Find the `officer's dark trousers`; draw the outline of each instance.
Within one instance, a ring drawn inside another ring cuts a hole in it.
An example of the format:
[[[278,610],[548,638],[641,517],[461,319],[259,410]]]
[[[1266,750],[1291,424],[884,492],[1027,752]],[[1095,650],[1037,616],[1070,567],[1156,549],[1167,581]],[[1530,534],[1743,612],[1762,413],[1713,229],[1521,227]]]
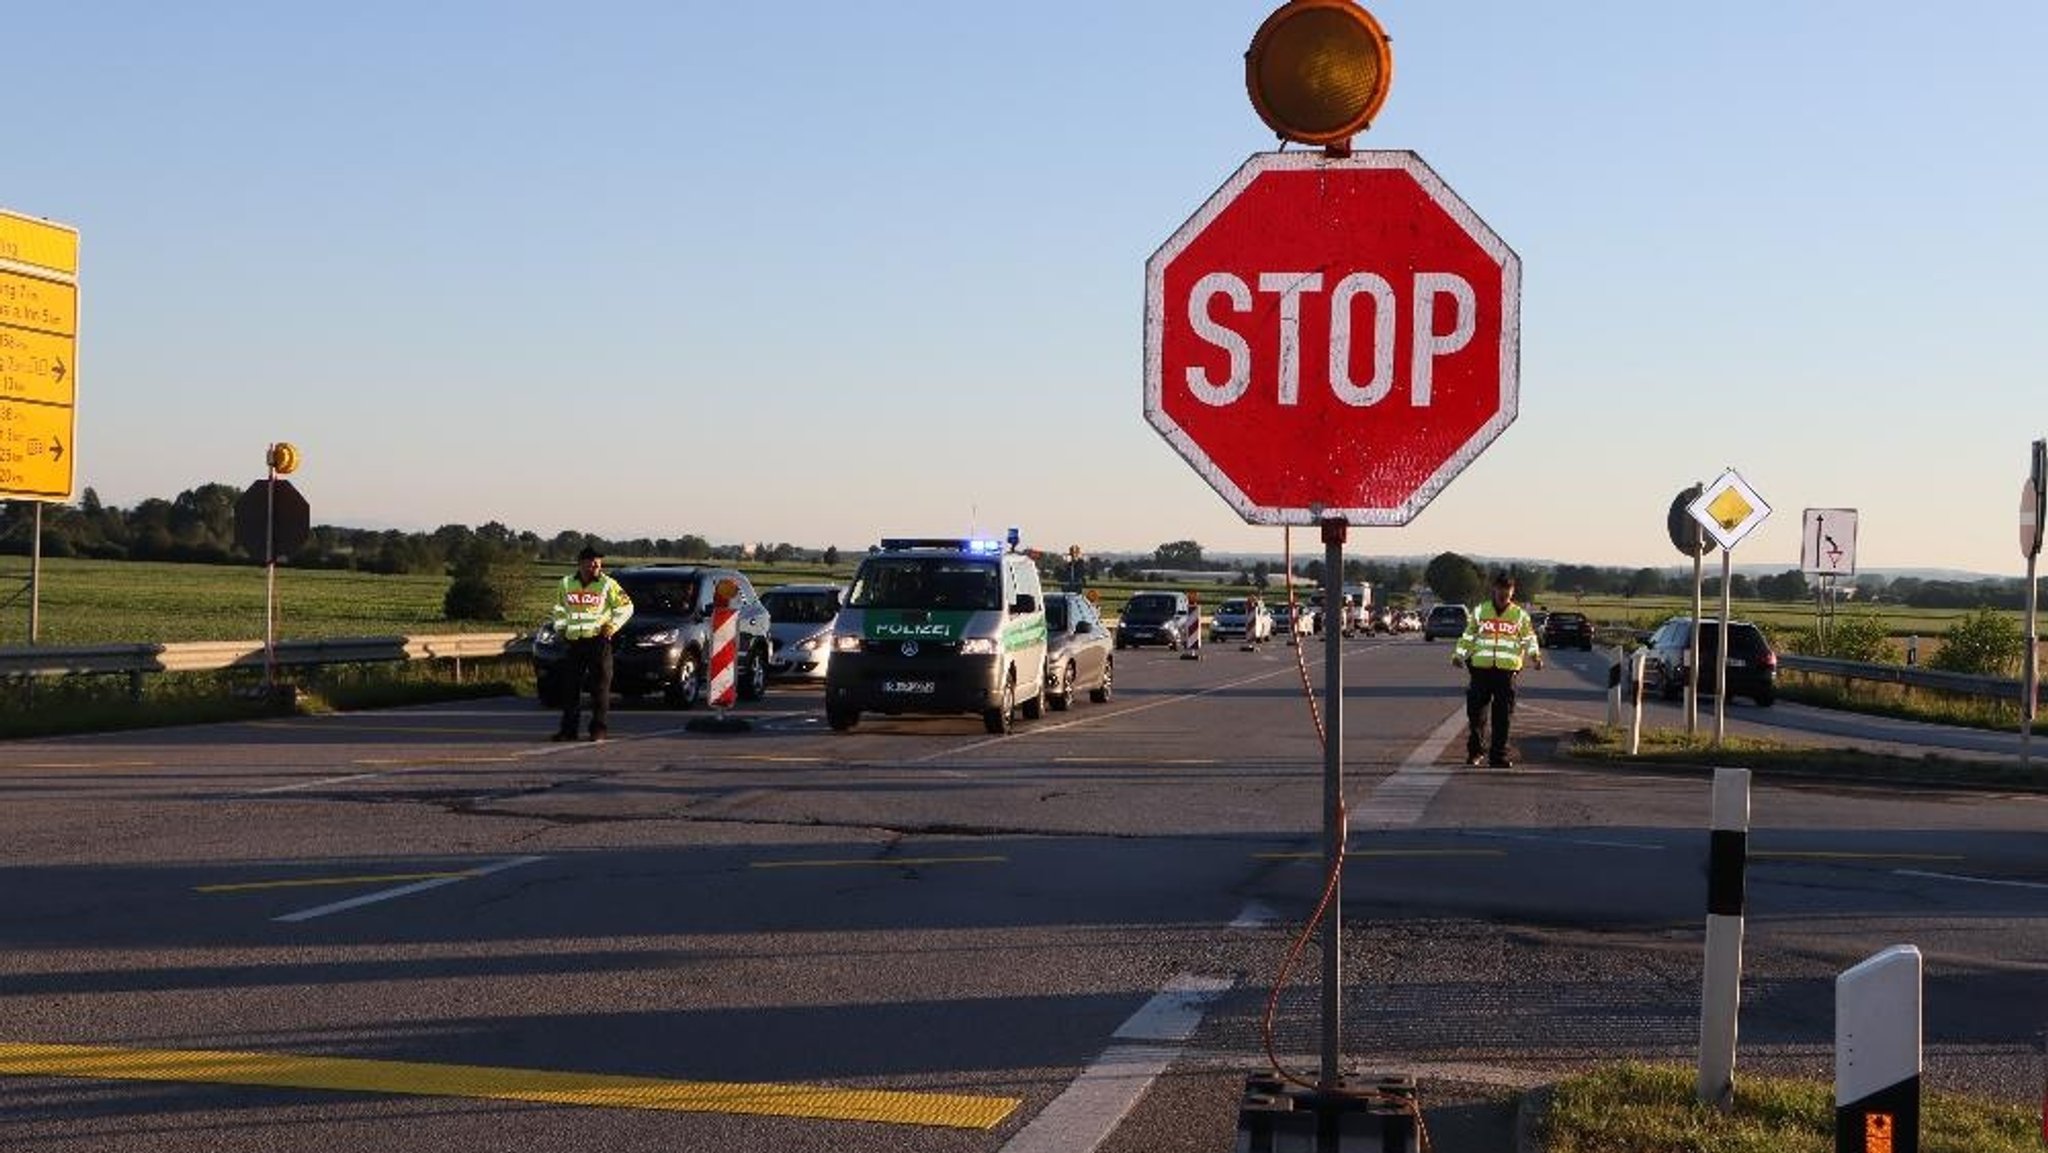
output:
[[[1469,669],[1470,677],[1467,694],[1468,739],[1467,744],[1467,759],[1480,756],[1483,752],[1494,762],[1507,760],[1510,722],[1515,702],[1515,670],[1475,667]],[[1490,743],[1488,728],[1490,712]]]
[[[559,732],[573,738],[578,730],[583,686],[588,682],[591,689],[591,734],[598,735],[607,732],[613,670],[613,657],[610,639],[598,637],[569,641],[563,670],[564,700]]]

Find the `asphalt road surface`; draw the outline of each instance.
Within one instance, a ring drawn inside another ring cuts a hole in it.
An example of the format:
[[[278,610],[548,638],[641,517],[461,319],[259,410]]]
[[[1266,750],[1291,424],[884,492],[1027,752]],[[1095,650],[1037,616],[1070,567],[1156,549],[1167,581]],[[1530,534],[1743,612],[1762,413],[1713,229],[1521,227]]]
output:
[[[1245,1073],[1270,1067],[1263,1021],[1282,1067],[1313,1080],[1322,1032],[1316,942],[1274,998],[1275,979],[1321,890],[1321,641],[1305,653],[1313,710],[1292,647],[1118,652],[1117,693],[990,738],[974,719],[867,719],[851,734],[827,730],[816,689],[774,687],[739,735],[686,732],[687,715],[635,704],[616,709],[609,743],[550,745],[553,716],[522,700],[1,744],[0,1110],[9,1147],[50,1151],[461,1150],[1212,1151],[1231,1147]],[[1343,1052],[1351,1068],[1416,1076],[1439,1149],[1501,1149],[1502,1096],[1596,1062],[1629,1056],[1691,1064],[1698,1044],[1709,779],[1577,766],[1553,756],[1555,738],[1604,716],[1605,655],[1565,653],[1524,679],[1515,770],[1462,768],[1462,683],[1445,646],[1403,637],[1345,641],[1344,751],[1351,854],[1344,876]],[[1926,1085],[2034,1103],[2042,1091],[2037,1035],[2048,1022],[2048,797],[1763,782],[1755,790],[1739,1072],[1831,1073],[1835,975],[1888,945],[1914,943],[1925,953]],[[1841,719],[1733,702],[1729,725],[1838,743],[1977,740],[1928,726],[1841,731]]]

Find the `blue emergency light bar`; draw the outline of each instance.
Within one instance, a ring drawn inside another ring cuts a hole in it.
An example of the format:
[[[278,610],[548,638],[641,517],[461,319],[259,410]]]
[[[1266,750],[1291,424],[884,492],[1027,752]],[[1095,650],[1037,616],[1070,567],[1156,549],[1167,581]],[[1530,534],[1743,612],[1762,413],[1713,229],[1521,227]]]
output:
[[[988,555],[998,555],[1004,551],[1004,542],[994,540],[959,538],[883,538],[880,543],[882,551],[899,551],[917,549],[929,549]]]

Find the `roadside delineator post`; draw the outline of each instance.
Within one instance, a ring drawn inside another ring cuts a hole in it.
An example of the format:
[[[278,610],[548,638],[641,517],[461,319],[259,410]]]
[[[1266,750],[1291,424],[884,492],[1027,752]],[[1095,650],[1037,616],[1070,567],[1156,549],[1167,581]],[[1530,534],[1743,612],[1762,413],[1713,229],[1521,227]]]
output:
[[[1836,982],[1835,1099],[1836,1103],[1835,1146],[1837,1153],[1919,1153],[1922,1056],[1922,956],[1916,946],[1897,944],[1840,973]]]
[[[750,730],[751,725],[744,719],[729,716],[729,712],[737,697],[736,675],[737,611],[732,605],[739,591],[736,582],[726,579],[715,584],[711,623],[712,642],[708,671],[709,703],[718,713],[714,717],[694,719],[685,726],[690,731],[734,732]]]
[[[1744,922],[1746,843],[1750,819],[1750,770],[1721,768],[1715,770],[1711,804],[1712,812],[1700,1049],[1696,1094],[1699,1103],[1726,1109],[1732,1107]]]

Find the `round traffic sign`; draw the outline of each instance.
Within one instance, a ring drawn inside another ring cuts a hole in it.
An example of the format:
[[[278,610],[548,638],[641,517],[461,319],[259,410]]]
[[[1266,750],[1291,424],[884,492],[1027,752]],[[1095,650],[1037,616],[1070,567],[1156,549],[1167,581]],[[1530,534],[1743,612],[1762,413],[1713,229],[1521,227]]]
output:
[[[1150,424],[1250,523],[1309,525],[1329,520],[1366,525],[1404,525],[1512,422],[1517,410],[1520,266],[1518,257],[1412,152],[1366,152],[1347,157],[1295,152],[1253,155],[1147,262],[1145,413]]]
[[[1673,545],[1682,554],[1688,557],[1702,556],[1718,547],[1717,542],[1705,532],[1703,526],[1689,513],[1689,506],[1702,495],[1705,486],[1696,484],[1679,492],[1672,502],[1667,517],[1667,530]]]

